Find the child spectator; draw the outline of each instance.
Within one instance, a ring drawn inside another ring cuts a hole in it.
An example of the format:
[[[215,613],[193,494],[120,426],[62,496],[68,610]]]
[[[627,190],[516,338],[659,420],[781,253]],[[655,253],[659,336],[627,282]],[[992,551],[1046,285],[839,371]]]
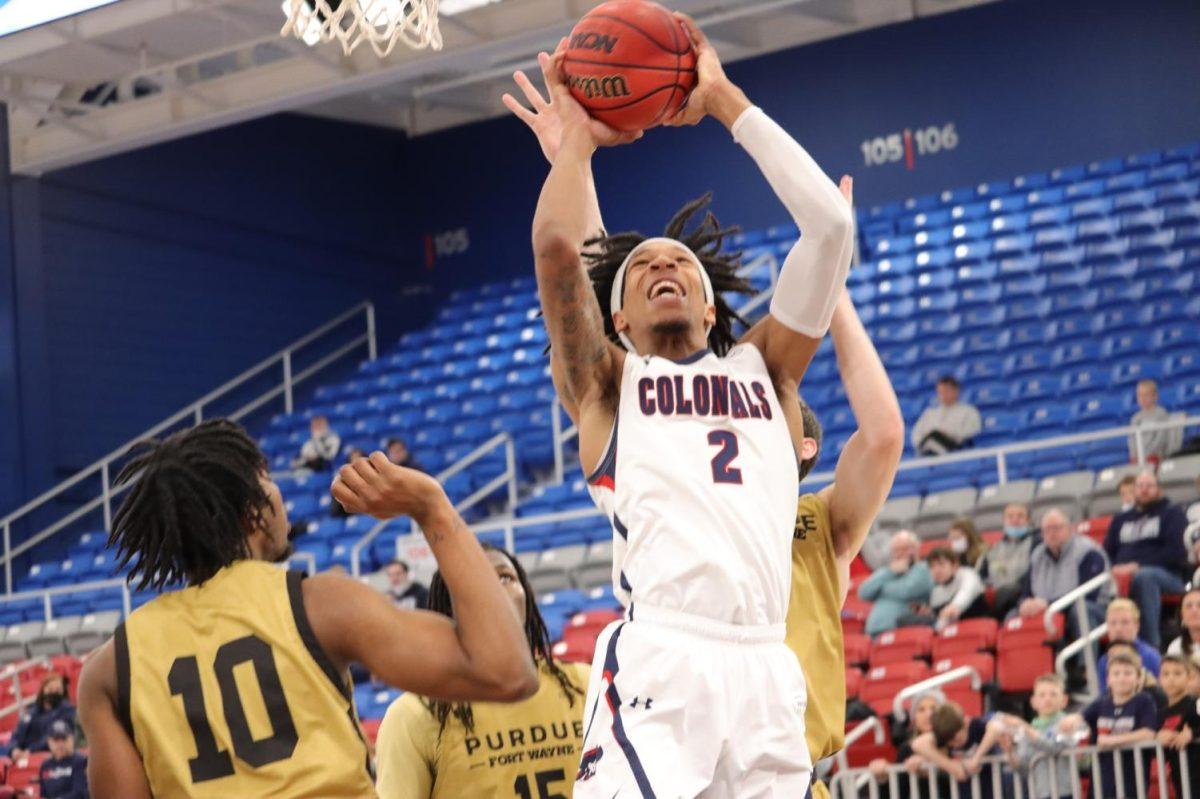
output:
[[[1200,672],[1200,668],[1191,659],[1178,655],[1167,655],[1162,661],[1161,684],[1167,698],[1167,706],[1160,715],[1160,728],[1156,739],[1166,752],[1166,758],[1170,768],[1175,797],[1183,797],[1180,757],[1187,756],[1189,778],[1193,786],[1200,783],[1200,697],[1189,692],[1189,679]]]
[[[1034,757],[1046,754],[1056,754],[1076,742],[1075,738],[1062,736],[1057,729],[1064,716],[1068,700],[1064,680],[1056,674],[1046,674],[1036,678],[1030,703],[1037,716],[1030,722],[1021,721],[1015,737],[1017,766],[1023,773],[1028,771]],[[1052,778],[1050,761],[1043,759],[1032,766],[1032,773],[1035,789],[1033,799],[1064,799],[1073,795],[1073,785],[1070,759],[1066,757],[1054,758]]]
[[[913,751],[928,764],[936,767],[960,783],[980,772],[982,759],[999,743],[1010,744],[1006,734],[1011,718],[1003,714],[967,719],[958,703],[947,701],[933,712],[930,732],[917,736],[912,743]],[[990,780],[980,780],[985,794],[989,794]],[[949,794],[939,789],[938,795]]]
[[[1141,691],[1142,669],[1136,658],[1125,652],[1115,652],[1107,659],[1107,682],[1110,689],[1086,707],[1081,713],[1070,715],[1061,720],[1059,727],[1061,732],[1069,734],[1086,725],[1090,732],[1093,743],[1102,750],[1106,750],[1154,740],[1158,714],[1153,698]],[[1124,788],[1117,787],[1114,760],[1115,755],[1107,754],[1098,756],[1101,783],[1092,786],[1094,795],[1104,797],[1117,795],[1136,796],[1136,776],[1133,752],[1120,754]]]
[[[1124,513],[1131,510],[1135,507],[1136,489],[1135,491],[1136,478],[1132,475],[1125,475],[1118,483],[1117,487],[1121,502],[1120,512]]]
[[[1117,642],[1109,646],[1108,654],[1124,653],[1134,658],[1142,669],[1142,677],[1138,689],[1147,692],[1155,702],[1158,709],[1163,710],[1167,705],[1166,695],[1160,686],[1156,678],[1146,668],[1137,649],[1131,644],[1124,642]]]
[[[1131,644],[1136,650],[1143,666],[1152,674],[1157,677],[1162,657],[1155,648],[1138,638],[1140,615],[1138,608],[1130,599],[1118,598],[1110,602],[1106,610],[1107,637],[1111,645],[1120,642]],[[1102,693],[1106,690],[1107,653],[1100,658],[1098,665],[1100,676],[1100,689]]]
[[[947,547],[937,547],[928,554],[927,561],[934,584],[931,592],[928,606],[922,607],[915,613],[907,614],[900,619],[901,625],[933,625],[939,630],[962,619],[984,616],[988,613],[982,581],[973,567],[961,564],[958,557],[953,550]]]
[[[951,549],[956,553],[963,564],[978,569],[980,564],[988,549],[988,545],[979,534],[973,521],[968,517],[957,518],[950,526],[947,535]]]
[[[1200,668],[1200,583],[1196,583],[1193,588],[1184,595],[1181,604],[1181,626],[1180,635],[1169,644],[1166,650],[1167,655],[1181,655],[1189,658]]]
[[[946,700],[940,691],[930,690],[915,697],[911,705],[910,723],[898,722],[892,725],[892,739],[897,751],[895,763],[903,765],[908,772],[922,778],[925,774],[924,760],[913,752],[912,741],[918,736],[932,731],[932,713]],[[895,764],[887,759],[877,758],[867,764],[870,772],[881,786],[880,791],[882,797],[889,797],[888,768]],[[899,799],[904,799],[910,795],[908,778],[898,779]],[[922,779],[919,783],[921,797],[928,796],[928,782]]]

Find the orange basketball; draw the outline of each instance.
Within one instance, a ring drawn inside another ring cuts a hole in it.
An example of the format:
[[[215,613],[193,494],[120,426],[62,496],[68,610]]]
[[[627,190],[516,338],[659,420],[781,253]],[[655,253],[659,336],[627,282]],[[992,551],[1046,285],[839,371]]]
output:
[[[572,94],[596,118],[621,131],[637,131],[656,126],[680,109],[696,82],[696,57],[685,30],[669,11],[650,0],[609,0],[590,11],[571,31],[564,68]]]

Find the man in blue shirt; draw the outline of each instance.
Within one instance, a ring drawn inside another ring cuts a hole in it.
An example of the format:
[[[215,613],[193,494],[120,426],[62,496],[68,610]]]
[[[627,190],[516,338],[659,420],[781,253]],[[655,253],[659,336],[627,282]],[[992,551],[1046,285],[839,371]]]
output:
[[[1187,522],[1184,511],[1161,494],[1157,478],[1152,471],[1145,471],[1137,476],[1135,483],[1135,508],[1114,516],[1105,538],[1104,547],[1113,566],[1113,575],[1131,574],[1129,596],[1138,606],[1141,616],[1141,638],[1156,649],[1160,646],[1161,599],[1162,593],[1181,594],[1186,590],[1185,578],[1188,556],[1183,537]]]
[[[75,742],[72,727],[63,721],[55,721],[50,727],[47,738],[51,756],[40,765],[39,778],[42,799],[88,799],[87,776],[87,758],[75,751]]]

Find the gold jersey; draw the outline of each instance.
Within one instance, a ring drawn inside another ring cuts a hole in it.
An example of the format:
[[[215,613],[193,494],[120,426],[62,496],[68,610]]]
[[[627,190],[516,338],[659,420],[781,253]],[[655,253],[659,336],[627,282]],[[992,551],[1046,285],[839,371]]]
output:
[[[544,666],[539,669],[540,687],[533,697],[516,704],[472,702],[474,726],[470,733],[451,714],[443,731],[423,698],[410,693],[398,698],[388,709],[377,737],[378,791],[381,799],[486,799],[539,799],[572,796],[580,760],[584,726],[584,695],[575,694],[571,703],[556,679]],[[587,686],[590,668],[578,663],[561,666],[583,692]]]
[[[786,643],[798,657],[809,688],[805,722],[808,746],[813,763],[839,752],[844,743],[846,693],[841,608],[842,602],[828,506],[817,494],[805,494],[799,498],[792,548],[792,589],[786,623]]]
[[[232,799],[278,796],[330,799],[374,796],[367,749],[356,718],[348,672],[338,673],[317,642],[304,611],[301,590],[302,574],[259,561],[243,560],[223,569],[203,584],[160,596],[132,613],[115,634],[120,712],[141,756],[154,796]]]

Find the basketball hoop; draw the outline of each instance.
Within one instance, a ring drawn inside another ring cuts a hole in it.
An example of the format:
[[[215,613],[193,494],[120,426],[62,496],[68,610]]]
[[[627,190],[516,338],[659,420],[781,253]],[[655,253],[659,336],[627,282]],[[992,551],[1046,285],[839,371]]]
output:
[[[379,58],[386,58],[400,41],[415,49],[431,48],[439,51],[442,47],[442,40],[438,25],[438,0],[283,0],[283,9],[288,19],[281,32],[283,36],[292,35],[310,45],[337,40],[347,56],[363,42],[369,42]]]

